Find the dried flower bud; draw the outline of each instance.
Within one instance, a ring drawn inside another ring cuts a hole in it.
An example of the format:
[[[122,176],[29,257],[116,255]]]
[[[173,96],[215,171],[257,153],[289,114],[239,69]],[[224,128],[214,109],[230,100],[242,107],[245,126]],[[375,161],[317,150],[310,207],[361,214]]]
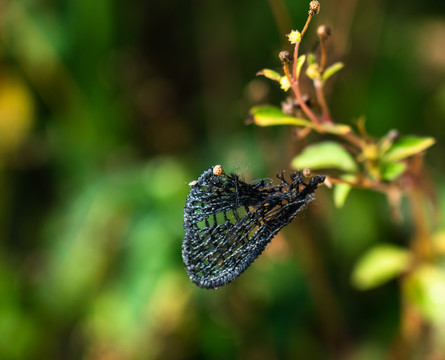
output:
[[[223,169],[221,165],[217,165],[213,167],[213,174],[219,176],[223,175],[225,174]]]
[[[327,39],[331,34],[331,29],[325,25],[322,25],[318,27],[317,32],[318,36],[323,40]]]
[[[320,10],[320,3],[317,1],[315,0],[310,2],[310,6],[309,15],[313,16],[318,14]]]
[[[309,168],[305,168],[303,171],[303,175],[304,177],[308,177],[312,174],[312,170]]]
[[[288,51],[281,51],[279,54],[279,58],[283,65],[285,64],[289,64],[292,60],[292,58]]]

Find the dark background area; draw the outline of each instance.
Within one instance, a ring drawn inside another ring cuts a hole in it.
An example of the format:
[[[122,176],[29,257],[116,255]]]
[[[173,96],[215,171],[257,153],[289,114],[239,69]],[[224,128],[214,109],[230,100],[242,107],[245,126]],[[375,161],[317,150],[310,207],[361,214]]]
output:
[[[281,359],[314,358],[377,359],[388,353],[398,333],[400,304],[397,281],[366,293],[353,289],[349,278],[356,259],[371,245],[383,241],[407,246],[412,229],[409,216],[400,224],[391,223],[386,199],[379,193],[354,190],[343,209],[334,209],[330,189],[323,188],[306,213],[277,235],[267,252],[233,284],[213,292],[199,289],[188,280],[181,260],[182,213],[189,182],[216,163],[249,179],[270,177],[288,167],[293,156],[317,136],[296,143],[288,127],[258,128],[244,123],[251,106],[264,103],[279,104],[284,95],[277,85],[254,75],[262,68],[279,69],[278,51],[290,48],[284,35],[293,28],[302,29],[307,16],[308,1],[186,1],[180,2],[59,0],[33,1],[19,0],[0,2],[0,359]],[[402,133],[436,137],[437,143],[425,156],[441,204],[445,195],[443,152],[445,108],[445,1],[340,0],[321,3],[321,12],[313,21],[301,46],[303,53],[317,48],[316,29],[321,23],[330,26],[333,34],[329,42],[328,62],[344,61],[345,67],[326,88],[335,121],[352,125],[361,115],[366,117],[369,134],[380,136],[395,128]]]

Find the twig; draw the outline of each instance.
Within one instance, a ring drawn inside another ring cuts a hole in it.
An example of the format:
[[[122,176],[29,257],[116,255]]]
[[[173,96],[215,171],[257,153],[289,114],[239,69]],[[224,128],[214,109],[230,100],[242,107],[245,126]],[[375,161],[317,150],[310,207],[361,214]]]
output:
[[[318,79],[314,79],[314,85],[316,92],[316,96],[319,104],[322,110],[322,122],[331,123],[333,123],[329,108],[326,101],[324,94],[323,88],[323,84],[322,80]]]
[[[299,87],[299,80],[297,74],[297,61],[298,57],[299,47],[301,40],[296,42],[294,51],[293,74],[292,89],[296,97],[301,108],[305,113],[311,121],[318,125],[322,124],[319,119],[305,103],[302,98]],[[305,28],[307,28],[308,22],[310,22],[311,15],[310,14],[306,23]]]
[[[307,19],[307,20],[302,31],[301,32],[301,38],[303,37],[308,27],[310,22],[311,22],[312,16],[310,12]]]
[[[342,179],[336,178],[329,176],[328,178],[331,183],[336,184],[347,184],[353,187],[366,189],[370,189],[378,191],[385,193],[387,193],[391,190],[392,190],[395,185],[386,184],[378,182],[374,182],[367,179],[363,179],[360,181],[353,182]]]

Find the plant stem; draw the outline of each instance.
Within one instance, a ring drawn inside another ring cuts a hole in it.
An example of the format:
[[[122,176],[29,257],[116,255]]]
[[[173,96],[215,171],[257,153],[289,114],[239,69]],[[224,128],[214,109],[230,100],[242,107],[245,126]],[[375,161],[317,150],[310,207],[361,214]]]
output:
[[[323,116],[322,121],[325,122],[332,123],[332,119],[329,108],[326,102],[323,89],[323,83],[321,79],[314,79],[314,86],[316,91],[316,95],[321,108]],[[319,70],[320,74],[323,74],[326,64],[326,41],[324,37],[320,37],[321,53],[320,67]]]
[[[354,133],[352,132],[351,132],[344,135],[341,135],[343,138],[361,150],[363,149],[363,147],[364,141]]]
[[[294,54],[293,69],[293,81],[291,82],[293,91],[301,108],[311,121],[318,125],[322,124],[319,119],[305,103],[302,98],[299,88],[299,80],[297,74],[297,61],[298,57],[299,47],[301,40],[295,44]],[[310,14],[306,23],[304,32],[307,26],[311,18]]]
[[[284,63],[283,68],[285,75],[287,78],[290,84],[292,84],[292,80],[289,69],[289,64],[285,64]]]
[[[407,175],[407,183],[409,187],[407,193],[410,205],[410,210],[412,214],[412,221],[414,225],[414,235],[411,244],[411,252],[414,256],[414,272],[416,265],[431,262],[433,253],[430,230],[428,224],[428,216],[424,205],[425,199],[425,193],[421,185],[421,182],[424,175],[422,155],[415,155],[411,160],[409,164],[409,172]],[[401,331],[396,349],[398,352],[393,359],[405,358],[415,347],[419,347],[419,341],[421,341],[421,336],[425,334],[425,329],[430,327],[429,331],[434,331],[427,319],[415,308],[407,297],[407,277],[401,278],[402,290],[402,298]]]
[[[321,74],[324,72],[326,65],[326,41],[324,38],[320,38],[321,56],[320,64],[320,68],[319,70]]]
[[[411,207],[412,217],[414,225],[414,237],[412,241],[412,249],[418,260],[430,260],[432,255],[431,235],[428,226],[428,221],[426,213],[425,215],[424,199],[425,199],[423,190],[421,186],[421,182],[424,175],[423,159],[423,155],[415,155],[410,162],[410,171],[409,175],[413,184],[411,189],[409,189],[408,195]]]
[[[307,20],[302,31],[301,32],[301,37],[302,39],[308,27],[310,22],[311,22],[312,16],[309,12],[309,14]]]
[[[334,178],[329,176],[329,181],[334,184],[347,184],[353,187],[357,188],[370,189],[381,192],[386,193],[390,192],[394,187],[394,185],[391,186],[391,185],[378,182],[373,182],[367,179],[361,179],[363,180],[357,182],[353,182],[342,179]]]
[[[427,260],[431,259],[432,253],[432,249],[429,230],[427,224],[427,220],[424,212],[424,208],[423,195],[421,191],[417,186],[408,193],[413,219],[415,229],[414,230],[414,238],[412,244],[412,249],[417,259],[422,260]]]
[[[322,118],[322,122],[331,123],[333,123],[332,120],[329,108],[326,102],[323,89],[323,84],[322,80],[318,79],[314,79],[314,85],[316,92],[316,96],[320,106],[322,110],[323,117]]]

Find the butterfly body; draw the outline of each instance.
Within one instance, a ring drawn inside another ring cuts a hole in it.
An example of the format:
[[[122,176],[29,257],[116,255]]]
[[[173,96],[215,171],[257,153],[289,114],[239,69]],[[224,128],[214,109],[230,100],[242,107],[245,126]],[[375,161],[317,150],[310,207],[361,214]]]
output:
[[[291,181],[287,182],[282,174],[277,176],[282,182],[274,187],[271,180],[261,180],[250,184],[241,180],[236,174],[226,175],[214,175],[215,166],[203,173],[193,185],[187,198],[184,210],[184,222],[185,236],[182,247],[182,256],[190,279],[200,287],[212,289],[222,286],[236,279],[263,251],[274,236],[298,214],[314,198],[313,194],[318,185],[324,181],[324,176],[313,177],[308,184],[303,183],[303,175],[299,172],[291,173]]]

